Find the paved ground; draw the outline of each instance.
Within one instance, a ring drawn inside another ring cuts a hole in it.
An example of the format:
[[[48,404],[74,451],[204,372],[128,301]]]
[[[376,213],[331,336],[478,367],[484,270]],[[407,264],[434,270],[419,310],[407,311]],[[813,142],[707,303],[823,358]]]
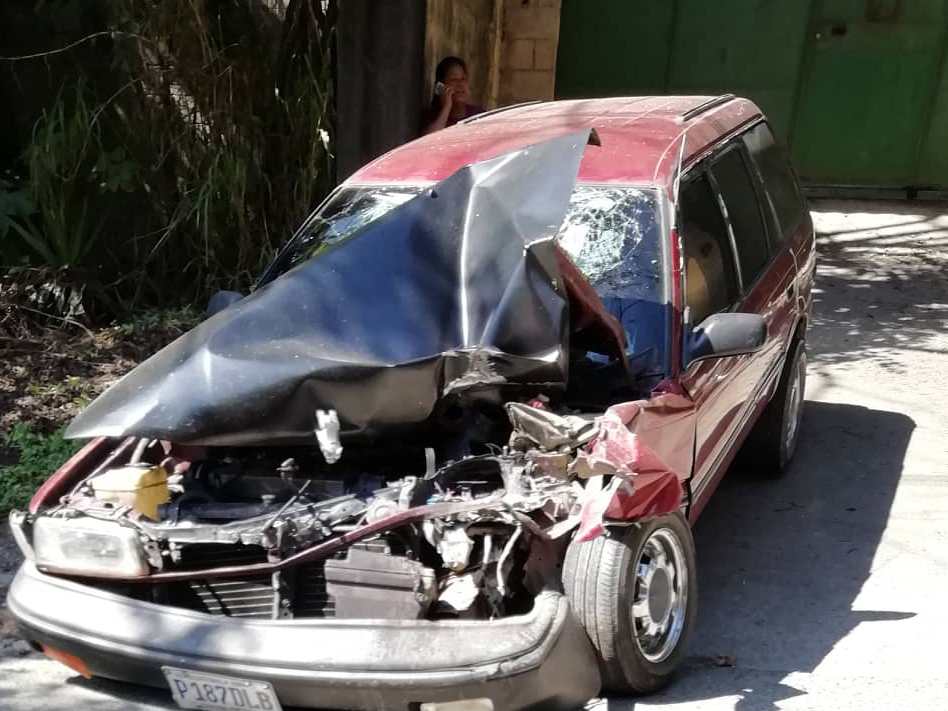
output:
[[[819,203],[816,218],[821,233],[819,276],[803,439],[793,466],[785,480],[762,483],[730,475],[704,514],[695,532],[699,555],[700,609],[698,632],[686,670],[669,691],[644,700],[604,700],[590,705],[597,711],[643,711],[661,709],[768,711],[772,709],[899,710],[936,711],[948,708],[948,670],[943,649],[948,633],[948,472],[948,215],[914,205],[846,204]],[[88,682],[34,654],[22,656],[8,646],[0,654],[0,708],[9,711],[35,710],[141,711],[170,708],[163,694],[102,681]]]

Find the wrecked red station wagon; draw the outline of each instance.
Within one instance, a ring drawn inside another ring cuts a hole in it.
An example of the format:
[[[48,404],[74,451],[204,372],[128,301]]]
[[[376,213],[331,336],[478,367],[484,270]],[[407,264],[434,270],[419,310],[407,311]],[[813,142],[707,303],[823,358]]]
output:
[[[10,588],[8,605],[24,637],[82,673],[165,687],[180,707],[205,709],[307,707],[430,711],[575,707],[599,692],[649,692],[665,684],[684,657],[696,620],[696,567],[690,528],[744,440],[751,466],[768,476],[785,468],[796,443],[803,401],[806,332],[814,267],[814,234],[798,184],[760,111],[747,100],[729,97],[627,98],[535,104],[489,113],[398,148],[365,167],[336,190],[301,228],[248,296],[218,294],[208,319],[131,372],[83,411],[68,432],[92,441],[38,491],[27,512],[13,513],[11,525],[27,559]]]

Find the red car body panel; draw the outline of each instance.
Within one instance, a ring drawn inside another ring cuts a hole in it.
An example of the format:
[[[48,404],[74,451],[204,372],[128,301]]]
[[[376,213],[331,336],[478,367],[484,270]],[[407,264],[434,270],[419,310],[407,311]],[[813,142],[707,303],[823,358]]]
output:
[[[422,137],[395,149],[363,167],[347,180],[347,184],[419,184],[442,180],[463,166],[573,131],[594,128],[602,145],[587,151],[580,167],[578,179],[580,183],[672,186],[677,166],[682,132],[686,135],[684,163],[688,165],[722,137],[761,115],[759,110],[750,100],[734,99],[708,110],[691,120],[683,120],[683,115],[710,101],[714,97],[641,97],[564,101],[542,104],[530,104],[480,116],[473,120]]]
[[[744,98],[682,97],[634,97],[564,101],[507,108],[429,135],[397,148],[362,168],[346,181],[348,185],[385,184],[424,184],[441,180],[463,166],[571,131],[594,128],[601,145],[587,148],[579,170],[578,183],[660,187],[671,202],[675,198],[674,186],[680,163],[683,172],[763,116],[757,106]],[[670,304],[672,308],[670,382],[680,395],[670,396],[666,382],[663,393],[654,395],[646,407],[649,417],[635,419],[631,428],[690,490],[689,520],[695,521],[758,416],[774,392],[791,338],[809,313],[815,255],[812,223],[806,217],[735,309],[763,315],[768,325],[768,336],[764,348],[755,354],[703,361],[682,370],[683,265],[677,232],[671,228],[668,237]],[[638,512],[636,507],[627,505],[625,510]]]
[[[660,187],[671,200],[680,162],[684,171],[763,115],[755,104],[742,98],[682,97],[640,97],[565,101],[508,108],[421,138],[395,149],[361,169],[346,182],[351,185],[380,184],[422,184],[440,180],[464,165],[585,127],[595,129],[601,145],[587,149],[580,166],[578,183]],[[659,414],[645,427],[636,419],[633,429],[682,481],[688,480],[691,499],[689,518],[694,522],[761,411],[774,392],[791,338],[809,313],[814,260],[813,228],[807,216],[736,308],[740,311],[761,314],[769,325],[765,347],[757,353],[696,363],[682,372],[682,342],[683,280],[679,240],[674,229],[669,233],[670,290],[669,299],[673,313],[669,378],[683,393],[669,413],[666,394],[655,396],[647,409]]]

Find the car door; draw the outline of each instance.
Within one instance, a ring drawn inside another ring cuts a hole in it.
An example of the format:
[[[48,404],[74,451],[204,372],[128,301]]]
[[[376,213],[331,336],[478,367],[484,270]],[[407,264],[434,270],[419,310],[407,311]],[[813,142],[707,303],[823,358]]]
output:
[[[769,327],[765,346],[757,353],[694,364],[686,369],[683,382],[695,400],[697,409],[695,467],[691,486],[694,497],[699,499],[721,474],[734,452],[745,426],[778,374],[793,324],[794,302],[794,262],[790,251],[772,250],[764,206],[769,207],[742,141],[736,140],[708,160],[704,170],[720,214],[717,230],[723,230],[721,241],[722,262],[730,258],[733,275],[726,303],[720,290],[715,302],[715,311],[726,310],[761,314]],[[700,247],[687,235],[689,219],[685,213],[689,208],[683,194],[682,205],[683,246],[686,262],[686,283],[693,274],[702,275],[702,269],[687,269],[689,253]],[[691,325],[697,327],[710,310],[699,307],[691,313]],[[696,297],[696,289],[686,286],[686,302]]]
[[[708,164],[691,170],[682,182],[679,201],[679,229],[685,273],[685,330],[699,328],[704,319],[716,313],[735,310],[741,297],[741,286],[730,233]],[[695,403],[695,458],[691,486],[692,494],[696,494],[696,485],[707,480],[713,464],[721,455],[737,424],[736,418],[741,406],[737,390],[730,386],[739,377],[745,356],[704,360],[685,365],[681,382]]]

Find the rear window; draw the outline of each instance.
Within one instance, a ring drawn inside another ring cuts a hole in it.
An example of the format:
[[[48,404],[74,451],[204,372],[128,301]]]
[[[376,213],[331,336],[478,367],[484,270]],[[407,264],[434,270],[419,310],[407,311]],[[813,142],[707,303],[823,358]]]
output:
[[[805,214],[805,201],[783,149],[777,144],[767,124],[761,122],[744,135],[744,141],[759,170],[766,190],[769,195],[779,227],[779,238],[783,238],[799,225]]]

